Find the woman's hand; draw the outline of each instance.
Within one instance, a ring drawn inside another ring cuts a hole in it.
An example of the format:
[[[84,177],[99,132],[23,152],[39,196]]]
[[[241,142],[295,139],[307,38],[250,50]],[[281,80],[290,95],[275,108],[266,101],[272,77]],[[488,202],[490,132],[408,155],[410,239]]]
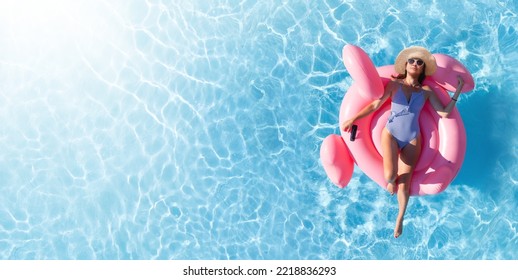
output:
[[[464,82],[463,78],[459,75],[457,76],[458,82],[457,91],[461,92],[459,91],[462,90],[463,85],[464,87]]]
[[[352,119],[351,119],[344,121],[341,125],[341,130],[346,131],[344,132],[348,132],[350,131],[352,126],[354,122],[354,120]]]

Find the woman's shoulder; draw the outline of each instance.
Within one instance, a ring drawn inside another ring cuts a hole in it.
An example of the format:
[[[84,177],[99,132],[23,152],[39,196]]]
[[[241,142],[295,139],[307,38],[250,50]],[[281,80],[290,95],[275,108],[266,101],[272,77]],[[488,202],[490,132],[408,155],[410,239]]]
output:
[[[393,90],[397,88],[401,85],[403,84],[402,80],[398,79],[393,79],[388,82],[386,87]]]
[[[424,85],[420,88],[424,91],[423,92],[427,97],[432,94],[435,94],[433,90],[430,86],[426,85]]]
[[[428,85],[423,85],[422,88],[424,91],[432,91],[431,87]]]
[[[402,79],[398,79],[394,78],[389,81],[389,82],[394,84],[396,85],[400,84],[404,84],[404,80]]]

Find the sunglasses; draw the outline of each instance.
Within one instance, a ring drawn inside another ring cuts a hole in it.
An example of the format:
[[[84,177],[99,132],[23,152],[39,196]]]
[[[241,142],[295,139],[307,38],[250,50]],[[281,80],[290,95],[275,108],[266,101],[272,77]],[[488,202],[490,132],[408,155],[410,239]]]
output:
[[[415,61],[415,63],[419,66],[422,66],[424,63],[424,61],[420,59],[410,58],[407,60],[408,64],[413,65]]]

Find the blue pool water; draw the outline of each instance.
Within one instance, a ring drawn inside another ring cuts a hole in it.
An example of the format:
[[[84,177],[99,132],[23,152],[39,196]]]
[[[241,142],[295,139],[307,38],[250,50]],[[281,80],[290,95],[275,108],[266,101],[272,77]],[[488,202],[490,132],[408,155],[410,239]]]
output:
[[[518,259],[518,117],[517,1],[425,1],[247,1],[159,1],[107,1],[24,0],[1,2],[0,20],[0,259]],[[453,183],[440,195],[410,199],[403,237],[395,240],[391,237],[397,210],[396,201],[357,169],[347,189],[338,189],[328,180],[319,159],[320,144],[327,135],[338,132],[338,110],[345,92],[352,82],[340,59],[343,45],[352,43],[365,49],[377,66],[391,64],[402,47],[421,44],[436,53],[445,53],[457,58],[474,74],[476,89],[460,98],[458,106],[465,123],[468,139],[466,161]]]

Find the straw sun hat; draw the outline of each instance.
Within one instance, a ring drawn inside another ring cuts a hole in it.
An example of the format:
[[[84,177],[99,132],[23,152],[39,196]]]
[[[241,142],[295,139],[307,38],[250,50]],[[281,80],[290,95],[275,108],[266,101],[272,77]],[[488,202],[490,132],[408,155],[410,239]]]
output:
[[[426,65],[425,74],[427,76],[433,75],[437,67],[435,59],[433,55],[426,49],[422,47],[418,46],[414,46],[405,49],[401,51],[397,57],[394,65],[396,72],[400,74],[404,74],[406,67],[406,63],[409,58],[418,58],[424,61],[425,65]]]

